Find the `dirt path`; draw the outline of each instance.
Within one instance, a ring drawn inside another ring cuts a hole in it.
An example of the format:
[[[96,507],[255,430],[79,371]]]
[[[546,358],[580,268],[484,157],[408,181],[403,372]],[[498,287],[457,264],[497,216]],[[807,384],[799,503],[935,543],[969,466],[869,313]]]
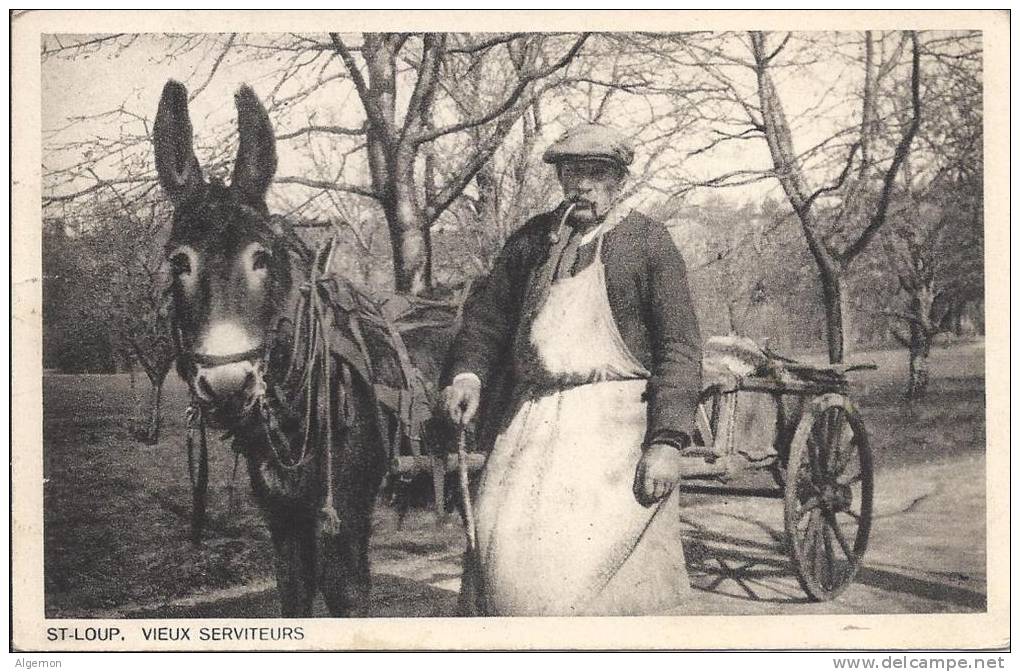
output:
[[[986,607],[984,459],[974,456],[947,462],[886,470],[877,476],[874,526],[866,562],[855,584],[833,603],[808,602],[781,547],[782,504],[776,500],[686,494],[684,516],[690,535],[684,540],[693,589],[691,602],[671,613],[682,614],[920,613],[980,611]],[[455,616],[463,541],[455,521],[423,535],[420,525],[409,525],[415,533],[396,531],[395,521],[384,512],[373,545],[374,600],[373,617]],[[128,608],[119,613],[135,617],[249,617],[278,615],[276,597],[271,583],[264,582],[225,593],[198,596],[170,605]],[[321,603],[317,604],[317,615],[327,616]]]

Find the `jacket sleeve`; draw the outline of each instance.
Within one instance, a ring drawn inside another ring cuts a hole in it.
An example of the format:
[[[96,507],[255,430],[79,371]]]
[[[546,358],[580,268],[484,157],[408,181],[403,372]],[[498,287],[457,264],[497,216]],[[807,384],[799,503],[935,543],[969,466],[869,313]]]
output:
[[[647,393],[648,407],[648,427],[645,444],[666,443],[681,448],[690,443],[701,386],[701,369],[702,349],[700,332],[687,278],[684,260],[666,228],[659,222],[650,222],[649,228],[647,258],[649,277],[649,332],[653,365]]]
[[[501,251],[488,275],[476,281],[463,307],[461,324],[451,346],[442,379],[442,385],[449,385],[456,376],[465,373],[472,373],[478,376],[484,388],[492,376],[494,367],[501,365],[504,361],[516,326],[520,300],[515,279],[515,270],[520,268],[520,237],[511,237]]]

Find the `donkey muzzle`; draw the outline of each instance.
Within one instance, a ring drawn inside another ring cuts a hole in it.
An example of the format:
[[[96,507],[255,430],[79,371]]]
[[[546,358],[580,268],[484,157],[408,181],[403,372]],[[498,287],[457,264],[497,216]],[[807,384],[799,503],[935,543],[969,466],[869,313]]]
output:
[[[194,379],[194,391],[203,402],[215,408],[226,417],[234,417],[246,414],[265,392],[265,382],[257,364],[248,360],[210,366],[196,364],[197,370]]]

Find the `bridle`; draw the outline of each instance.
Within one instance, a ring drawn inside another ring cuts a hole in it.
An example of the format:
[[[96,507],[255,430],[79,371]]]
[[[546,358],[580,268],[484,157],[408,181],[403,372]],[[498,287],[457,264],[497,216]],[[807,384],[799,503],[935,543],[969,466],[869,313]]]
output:
[[[218,366],[249,361],[253,362],[261,360],[267,365],[272,349],[265,338],[260,345],[245,351],[223,355],[215,355],[197,352],[184,346],[183,333],[175,310],[171,314],[171,319],[174,342],[179,360],[186,364],[195,364],[210,367]],[[255,222],[257,227],[274,238],[278,237],[271,224],[272,217],[259,209],[242,202],[234,202],[233,205]],[[288,236],[283,235],[285,241]]]
[[[248,361],[256,361],[264,358],[270,349],[264,344],[246,351],[224,355],[215,355],[193,352],[195,351],[180,351],[178,356],[183,358],[187,362],[209,367],[212,367]]]
[[[267,384],[252,405],[275,467],[285,472],[293,472],[308,465],[317,454],[321,454],[324,492],[319,514],[319,528],[326,534],[338,534],[342,525],[334,503],[333,460],[334,421],[331,413],[334,407],[347,408],[349,393],[342,384],[337,387],[338,398],[334,399],[332,361],[327,322],[329,307],[323,304],[319,292],[320,273],[317,259],[312,265],[311,275],[295,313],[295,331],[287,361],[286,373],[271,385]],[[198,353],[184,345],[184,336],[174,309],[171,319],[174,339],[180,363],[217,366],[248,361],[262,361],[264,372],[268,373],[274,348],[266,338],[260,346],[241,352],[224,355]],[[187,412],[189,469],[195,485],[193,452],[196,441],[205,454],[205,403],[192,390],[192,403]],[[280,419],[284,414],[300,418],[303,426],[298,439],[300,446],[295,456],[292,451],[292,441],[282,429]],[[323,267],[327,268],[336,243],[335,236],[327,247]],[[341,377],[350,381],[350,372],[346,364],[341,363]],[[289,385],[293,375],[296,386]]]

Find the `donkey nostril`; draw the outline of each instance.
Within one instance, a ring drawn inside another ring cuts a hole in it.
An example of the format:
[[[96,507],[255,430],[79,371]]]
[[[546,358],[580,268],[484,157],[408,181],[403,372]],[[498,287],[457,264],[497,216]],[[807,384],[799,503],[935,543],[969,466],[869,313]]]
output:
[[[248,371],[245,376],[242,386],[243,391],[251,391],[255,387],[256,381],[256,377],[254,371]]]
[[[205,377],[200,375],[197,380],[197,386],[200,392],[205,395],[210,399],[214,399],[216,395],[212,387],[210,386]]]

